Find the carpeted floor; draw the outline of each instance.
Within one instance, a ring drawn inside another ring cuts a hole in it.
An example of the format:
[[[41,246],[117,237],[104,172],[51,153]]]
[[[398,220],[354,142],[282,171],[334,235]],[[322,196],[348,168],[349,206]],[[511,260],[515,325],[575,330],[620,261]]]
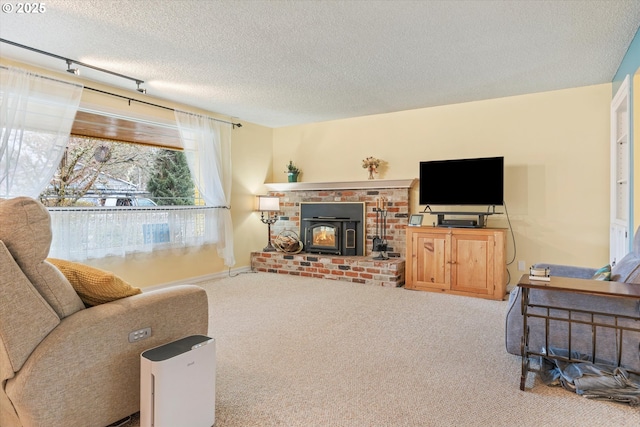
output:
[[[217,340],[216,427],[283,426],[547,426],[553,425],[639,427],[640,409],[617,403],[589,400],[559,388],[546,387],[530,374],[527,391],[519,391],[520,359],[504,351],[504,319],[507,303],[473,298],[275,274],[255,273],[200,284],[207,290],[210,303],[210,335]],[[136,417],[127,427],[139,426]]]

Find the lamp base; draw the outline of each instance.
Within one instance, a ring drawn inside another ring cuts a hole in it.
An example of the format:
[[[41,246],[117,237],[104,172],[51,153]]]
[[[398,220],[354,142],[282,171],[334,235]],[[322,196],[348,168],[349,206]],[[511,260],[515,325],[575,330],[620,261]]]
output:
[[[269,241],[267,246],[261,250],[263,251],[261,252],[275,252],[276,250],[276,248],[272,245],[271,241]]]
[[[270,217],[264,218],[264,212],[262,212],[261,217],[261,221],[266,224],[267,224],[268,228],[268,244],[263,250],[263,252],[271,252],[276,251],[276,248],[272,245],[271,238],[271,225],[275,223],[277,219],[277,217]]]

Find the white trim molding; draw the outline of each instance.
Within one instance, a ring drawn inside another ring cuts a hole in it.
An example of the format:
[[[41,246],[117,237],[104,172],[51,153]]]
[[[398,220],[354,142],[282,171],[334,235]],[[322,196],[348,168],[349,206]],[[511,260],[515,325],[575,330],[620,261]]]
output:
[[[335,182],[320,182],[266,183],[263,185],[270,191],[282,192],[289,191],[329,190],[344,190],[367,189],[412,188],[417,181],[417,177],[412,179],[384,180],[351,181]]]

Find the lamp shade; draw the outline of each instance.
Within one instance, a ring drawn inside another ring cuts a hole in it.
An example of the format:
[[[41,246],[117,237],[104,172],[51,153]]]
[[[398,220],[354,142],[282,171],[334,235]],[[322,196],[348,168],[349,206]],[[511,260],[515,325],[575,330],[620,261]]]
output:
[[[273,196],[257,196],[257,211],[271,211],[276,212],[280,210],[279,197]]]

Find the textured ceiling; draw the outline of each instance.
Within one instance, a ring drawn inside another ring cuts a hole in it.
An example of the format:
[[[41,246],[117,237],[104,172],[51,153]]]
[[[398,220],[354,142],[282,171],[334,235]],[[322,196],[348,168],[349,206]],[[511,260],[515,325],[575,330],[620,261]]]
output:
[[[256,1],[140,0],[134,1],[46,0],[44,14],[0,13],[0,38],[144,80],[151,101],[172,100],[266,126],[276,127],[464,102],[610,82],[640,24],[640,0],[594,1]],[[0,56],[60,71],[66,68],[65,62],[0,42]],[[80,67],[83,77],[133,90],[136,83]]]

